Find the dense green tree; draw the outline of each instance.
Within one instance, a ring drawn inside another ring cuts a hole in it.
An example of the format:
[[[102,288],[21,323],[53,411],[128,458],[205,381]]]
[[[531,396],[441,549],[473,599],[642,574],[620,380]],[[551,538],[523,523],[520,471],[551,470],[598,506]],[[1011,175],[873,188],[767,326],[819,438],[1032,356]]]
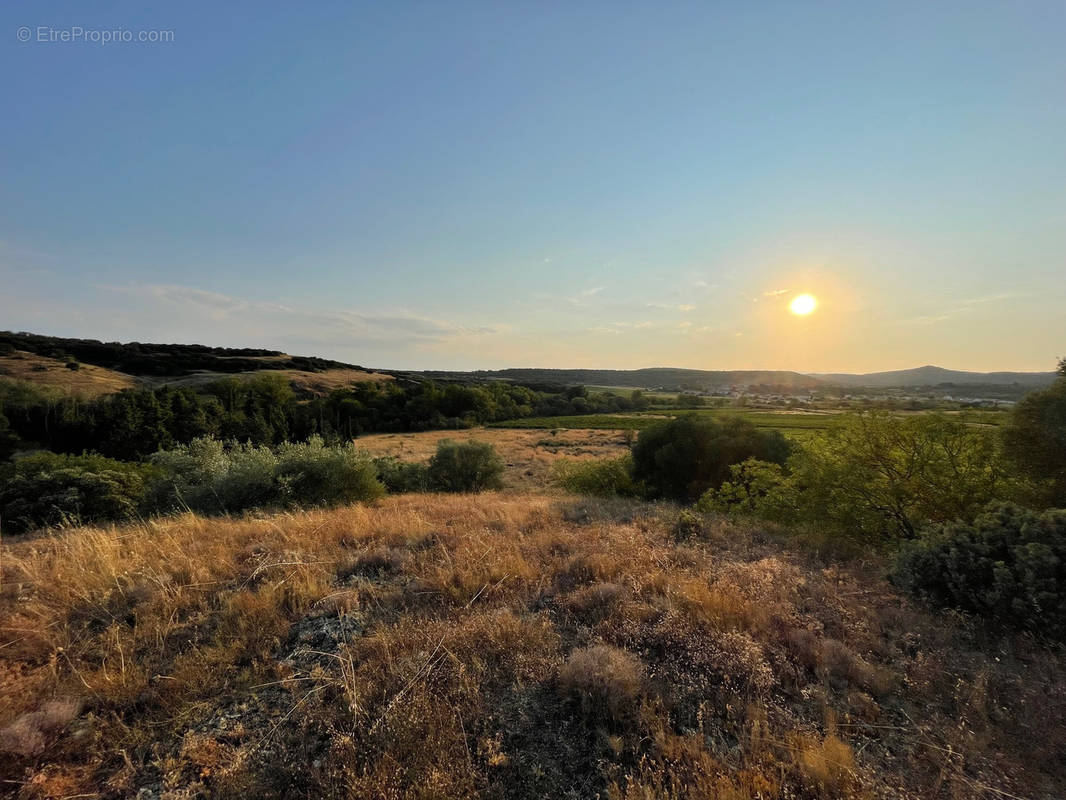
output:
[[[745,512],[784,523],[805,525],[822,533],[874,545],[898,538],[911,539],[922,525],[970,519],[990,501],[1015,496],[1018,486],[998,453],[994,434],[939,413],[899,417],[883,411],[841,415],[825,435],[810,440],[789,459],[786,472],[753,461],[736,469],[718,491],[708,493],[700,502],[705,509]]]
[[[19,442],[18,436],[11,430],[9,422],[5,414],[0,411],[0,462],[5,461],[15,452]]]
[[[730,476],[730,466],[752,458],[773,463],[784,463],[792,449],[789,443],[778,431],[761,431],[749,422],[738,417],[716,419],[696,414],[688,414],[641,431],[633,452],[634,479],[645,483],[653,495],[682,500],[693,501],[710,488],[716,488]]]
[[[1007,454],[1022,473],[1034,482],[1039,502],[1050,505],[1066,507],[1066,358],[1059,365],[1060,376],[1051,387],[1027,394],[1014,408],[1009,424],[1003,429],[1003,441]]]
[[[172,423],[171,433],[177,443],[184,443],[200,437],[218,434],[218,424],[219,410],[215,398],[201,398],[188,388],[164,392],[161,402],[168,402]]]

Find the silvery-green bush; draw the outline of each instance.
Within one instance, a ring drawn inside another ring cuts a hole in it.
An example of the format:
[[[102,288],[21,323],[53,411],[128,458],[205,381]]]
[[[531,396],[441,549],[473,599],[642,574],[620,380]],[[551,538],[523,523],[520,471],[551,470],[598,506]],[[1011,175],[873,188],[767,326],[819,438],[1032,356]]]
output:
[[[431,487],[436,491],[449,492],[478,492],[502,488],[503,463],[491,444],[474,441],[458,442],[443,440],[438,445],[436,452],[429,462],[428,475]]]
[[[162,475],[150,489],[149,502],[156,511],[187,509],[208,514],[238,512],[256,507],[321,506],[373,500],[385,493],[370,456],[351,445],[326,445],[320,437],[313,437],[305,443],[287,443],[275,448],[245,444],[226,444],[210,438],[197,439],[188,444],[154,454],[150,460]]]

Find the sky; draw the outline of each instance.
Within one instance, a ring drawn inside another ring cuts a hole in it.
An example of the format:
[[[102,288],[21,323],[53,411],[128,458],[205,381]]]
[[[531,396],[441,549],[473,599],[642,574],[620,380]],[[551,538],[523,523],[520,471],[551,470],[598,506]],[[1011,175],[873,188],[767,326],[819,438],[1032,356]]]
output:
[[[1066,10],[1064,2],[567,2],[63,3],[46,0],[0,6],[0,328],[88,338],[263,347],[398,370],[545,367],[756,369],[864,372],[929,364],[972,370],[1051,370],[1066,348]],[[803,291],[818,297],[814,314],[790,315],[789,301]]]

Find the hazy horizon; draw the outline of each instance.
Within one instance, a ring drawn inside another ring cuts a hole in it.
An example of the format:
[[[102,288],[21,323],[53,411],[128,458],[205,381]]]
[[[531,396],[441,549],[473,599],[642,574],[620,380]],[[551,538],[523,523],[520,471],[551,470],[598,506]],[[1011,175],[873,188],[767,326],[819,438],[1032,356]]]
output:
[[[150,7],[135,2],[46,2],[0,9],[0,65],[10,77],[0,138],[0,328],[64,336],[268,348],[393,369],[597,368],[783,369],[806,373],[871,372],[931,365],[970,371],[1052,371],[1066,341],[1066,134],[1065,4],[1037,3],[662,5],[587,3],[528,6],[323,3],[267,9],[252,3]],[[170,32],[166,42],[61,41],[55,35],[73,29]],[[818,298],[813,314],[789,314],[788,304],[802,292]]]

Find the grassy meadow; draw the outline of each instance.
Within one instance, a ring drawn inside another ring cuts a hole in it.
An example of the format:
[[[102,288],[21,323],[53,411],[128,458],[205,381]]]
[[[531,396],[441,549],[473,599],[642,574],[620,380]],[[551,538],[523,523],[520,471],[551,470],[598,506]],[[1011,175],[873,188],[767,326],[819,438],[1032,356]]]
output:
[[[72,529],[5,545],[0,603],[1,791],[22,798],[352,797],[869,798],[1061,797],[1065,786],[1066,658],[1018,636],[986,650],[979,631],[960,617],[920,610],[880,577],[875,565],[831,566],[789,546],[773,529],[708,517],[681,525],[675,505],[518,492],[480,495],[405,495],[334,510],[208,519],[189,514],[120,527]]]
[[[484,442],[491,445],[498,451],[504,462],[504,480],[509,491],[545,490],[553,485],[553,469],[560,461],[583,461],[618,457],[628,452],[628,444],[624,433],[616,430],[586,429],[559,429],[554,434],[539,429],[475,428],[461,431],[434,431],[418,433],[374,434],[360,437],[356,443],[375,457],[389,456],[405,462],[424,462],[430,458],[441,441],[448,440]]]

